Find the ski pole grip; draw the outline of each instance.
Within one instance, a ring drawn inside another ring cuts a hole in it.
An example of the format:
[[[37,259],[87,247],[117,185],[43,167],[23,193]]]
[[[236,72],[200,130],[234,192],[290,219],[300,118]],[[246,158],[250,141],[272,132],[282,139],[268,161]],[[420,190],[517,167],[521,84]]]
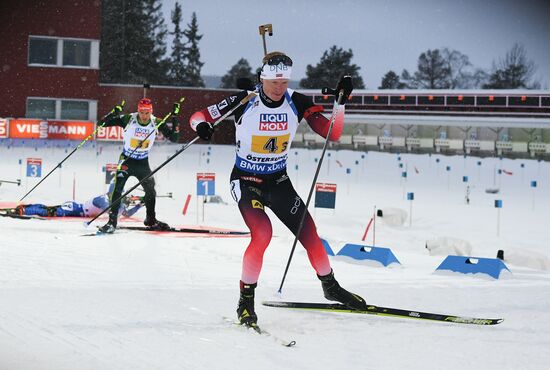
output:
[[[240,101],[240,104],[244,105],[245,104],[249,101],[255,96],[256,96],[256,93],[253,92],[249,94]]]

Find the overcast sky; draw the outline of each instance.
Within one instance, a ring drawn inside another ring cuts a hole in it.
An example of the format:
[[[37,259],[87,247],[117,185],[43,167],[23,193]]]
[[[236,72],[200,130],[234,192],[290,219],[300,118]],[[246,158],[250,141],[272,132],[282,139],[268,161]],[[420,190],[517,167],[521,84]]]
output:
[[[489,70],[493,61],[503,57],[515,42],[524,44],[528,58],[536,62],[538,79],[544,89],[550,88],[550,0],[381,0],[318,0],[314,1],[298,0],[257,1],[249,0],[178,0],[183,9],[185,28],[193,11],[198,15],[199,33],[204,35],[199,43],[203,63],[202,75],[223,75],[242,57],[246,58],[254,69],[259,66],[263,55],[263,45],[258,29],[259,24],[273,23],[274,36],[266,38],[268,51],[279,50],[285,52],[294,59],[293,80],[304,78],[307,64],[317,65],[324,51],[334,45],[354,51],[352,62],[361,67],[360,72],[368,89],[376,89],[385,73],[391,69],[399,74],[404,68],[414,72],[419,54],[429,49],[448,47],[466,54],[474,66]],[[167,26],[172,29],[170,14],[176,0],[163,0]]]

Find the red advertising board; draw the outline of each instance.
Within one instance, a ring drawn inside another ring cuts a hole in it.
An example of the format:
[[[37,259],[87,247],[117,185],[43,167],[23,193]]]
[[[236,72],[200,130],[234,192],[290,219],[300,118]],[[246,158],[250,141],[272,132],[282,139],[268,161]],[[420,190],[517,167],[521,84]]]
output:
[[[99,128],[96,134],[96,140],[101,141],[122,141],[123,139],[123,131],[122,127],[116,126],[112,126],[110,127],[103,127]]]
[[[38,119],[11,119],[9,123],[10,123],[10,128],[9,137],[12,138],[35,139],[42,139],[47,138],[47,121],[43,121]]]
[[[325,192],[333,192],[335,193],[337,188],[337,184],[323,183],[316,183],[316,191]]]
[[[123,141],[123,129],[118,126],[112,126],[110,127],[103,127],[99,128],[96,134],[96,140],[101,141]],[[164,141],[166,140],[159,131],[156,137],[156,141]]]
[[[197,173],[197,181],[215,181],[215,173]]]
[[[7,119],[1,118],[0,119],[0,138],[7,138],[8,136],[8,126]]]
[[[42,159],[40,158],[27,158],[27,165],[41,165],[42,163]]]
[[[10,124],[9,137],[11,138],[34,139],[56,139],[83,140],[94,132],[94,123],[86,121],[47,121],[35,119],[11,119],[9,123]]]

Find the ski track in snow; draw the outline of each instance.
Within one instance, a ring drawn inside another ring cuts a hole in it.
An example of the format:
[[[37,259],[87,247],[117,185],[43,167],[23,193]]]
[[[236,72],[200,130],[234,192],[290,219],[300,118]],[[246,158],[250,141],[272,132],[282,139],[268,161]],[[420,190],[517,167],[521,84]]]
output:
[[[303,312],[261,306],[261,301],[281,298],[276,292],[294,239],[279,221],[273,220],[274,238],[265,255],[255,300],[261,326],[278,338],[297,341],[296,347],[285,348],[271,338],[251,333],[223,320],[235,317],[242,256],[249,238],[184,238],[120,231],[108,236],[81,237],[106,221],[102,219],[84,229],[82,222],[49,220],[17,220],[0,216],[0,370],[139,369],[401,369],[543,369],[550,360],[550,293],[549,271],[505,261],[513,273],[498,280],[476,276],[433,272],[445,256],[431,256],[425,248],[426,239],[451,236],[470,242],[475,257],[495,257],[497,249],[532,252],[547,258],[550,164],[528,160],[484,159],[480,171],[474,158],[401,154],[402,161],[418,168],[420,175],[410,171],[406,184],[401,178],[396,154],[369,152],[359,166],[354,164],[362,152],[332,151],[324,164],[318,181],[338,183],[337,210],[311,209],[321,236],[327,239],[336,253],[345,243],[359,243],[374,209],[397,208],[409,212],[411,204],[402,197],[407,191],[415,191],[412,225],[388,226],[379,218],[376,224],[376,245],[390,247],[403,265],[380,268],[341,257],[330,257],[336,276],[343,287],[364,296],[368,302],[384,306],[476,317],[503,317],[506,321],[492,328],[371,316]],[[233,147],[194,145],[156,176],[158,194],[174,192],[174,199],[158,198],[156,215],[173,226],[200,225],[247,230],[228,192]],[[76,198],[83,201],[106,190],[101,166],[116,160],[120,147],[106,144],[98,157],[90,146],[83,148],[30,195],[27,201],[54,204],[71,199],[73,176],[76,180]],[[298,245],[283,290],[283,300],[324,302],[321,286],[307,260],[306,252]],[[66,155],[63,149],[0,148],[2,175],[9,180],[20,176],[19,158],[42,156],[44,175]],[[291,149],[288,172],[302,197],[306,198],[320,150]],[[206,204],[202,222],[202,205],[195,200],[197,172],[216,172],[216,192],[227,204]],[[22,178],[22,187],[1,185],[0,202],[17,201],[37,180]],[[151,152],[151,168],[156,167],[180,146],[159,144]],[[515,173],[499,179],[501,194],[485,194],[485,188],[492,186],[495,164]],[[463,174],[472,178],[471,205],[464,205]],[[493,201],[502,198],[500,237],[496,236],[496,212]],[[187,216],[180,214],[187,194],[194,195]],[[539,180],[534,211],[530,179]],[[454,169],[449,176],[444,170],[447,163]],[[372,244],[372,228],[365,243]],[[345,174],[346,166],[352,168],[352,176]],[[344,164],[343,169],[335,165],[335,159]],[[522,177],[519,163],[526,163]],[[294,166],[300,164],[299,180]]]

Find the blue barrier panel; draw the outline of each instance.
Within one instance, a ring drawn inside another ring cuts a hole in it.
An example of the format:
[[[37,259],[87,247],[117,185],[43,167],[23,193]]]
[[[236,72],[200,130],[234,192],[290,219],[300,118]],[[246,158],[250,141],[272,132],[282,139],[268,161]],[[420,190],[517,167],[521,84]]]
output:
[[[501,259],[493,258],[482,258],[463,256],[448,255],[436,270],[448,270],[467,274],[468,273],[482,273],[487,274],[496,279],[498,279],[502,270],[510,271]]]
[[[393,263],[401,264],[397,259],[393,253],[389,248],[368,246],[353,244],[346,244],[337,254],[337,256],[345,256],[350,257],[354,259],[361,260],[372,260],[380,262],[383,266],[387,266]]]
[[[333,256],[335,255],[330,245],[326,240],[321,238],[322,243],[326,251],[329,256]]]

